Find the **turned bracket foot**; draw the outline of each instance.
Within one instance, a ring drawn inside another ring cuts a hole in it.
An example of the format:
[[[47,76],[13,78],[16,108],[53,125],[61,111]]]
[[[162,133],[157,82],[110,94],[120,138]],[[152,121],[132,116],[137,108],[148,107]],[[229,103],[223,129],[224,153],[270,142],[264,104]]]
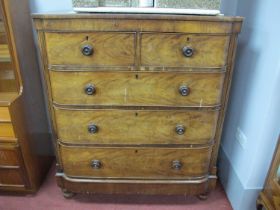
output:
[[[63,194],[64,198],[69,199],[74,197],[75,195],[76,194],[65,189],[62,189]]]
[[[209,195],[208,193],[205,193],[197,195],[197,198],[200,200],[207,200]]]

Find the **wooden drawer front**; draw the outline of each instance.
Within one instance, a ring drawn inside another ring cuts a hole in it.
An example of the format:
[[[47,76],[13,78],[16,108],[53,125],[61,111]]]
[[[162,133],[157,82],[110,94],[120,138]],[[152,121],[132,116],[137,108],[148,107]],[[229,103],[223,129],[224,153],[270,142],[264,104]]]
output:
[[[168,111],[114,110],[73,110],[55,109],[58,138],[63,142],[81,144],[87,143],[98,144],[206,144],[214,138],[218,113],[214,111]],[[95,133],[91,133],[87,130],[94,125],[99,130]],[[184,133],[180,135],[176,131],[176,127],[185,129]]]
[[[203,176],[207,174],[209,165],[211,150],[210,148],[194,148],[190,149],[150,148],[103,148],[81,147],[67,147],[61,146],[60,148],[63,167],[66,175],[76,177],[104,177],[108,178],[112,177],[119,178],[126,178],[130,177],[135,178],[181,178]]]
[[[8,107],[0,107],[0,122],[10,122],[11,120],[11,119]]]
[[[106,32],[107,33],[99,32],[94,33],[46,33],[46,42],[47,48],[48,60],[51,65],[65,65],[88,66],[133,66],[135,62],[135,33],[122,33],[112,32],[114,33]],[[89,45],[94,48],[92,55],[88,56],[83,55],[82,48],[87,45]]]
[[[0,188],[2,184],[3,185],[24,185],[24,180],[21,171],[18,169],[6,169],[0,168]]]
[[[155,72],[153,73],[105,72],[57,72],[51,71],[51,80],[53,99],[57,104],[88,105],[128,105],[151,106],[214,106],[220,104],[222,89],[224,78],[224,74],[220,73],[174,73],[170,72],[160,73]],[[94,95],[87,95],[84,88],[90,84],[94,85],[96,90]],[[188,96],[182,96],[179,91],[181,86],[186,86],[191,90]]]
[[[18,166],[19,164],[19,149],[17,147],[9,146],[4,146],[0,147],[0,166]]]
[[[145,66],[154,66],[177,67],[221,67],[226,65],[227,51],[228,51],[230,36],[199,35],[184,34],[146,33],[148,34],[143,33],[141,37],[141,64]],[[190,58],[185,56],[182,51],[184,47],[188,47],[193,49],[193,54]]]
[[[0,137],[15,138],[15,135],[13,129],[12,123],[4,123],[0,122]]]

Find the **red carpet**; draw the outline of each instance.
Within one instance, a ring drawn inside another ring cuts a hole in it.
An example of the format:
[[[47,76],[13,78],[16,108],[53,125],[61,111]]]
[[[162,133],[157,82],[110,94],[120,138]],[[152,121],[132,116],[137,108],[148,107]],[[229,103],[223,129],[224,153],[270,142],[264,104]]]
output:
[[[145,196],[133,195],[129,196],[115,195],[77,195],[71,199],[65,199],[62,194],[60,189],[56,185],[54,175],[55,171],[55,167],[53,167],[39,191],[36,195],[20,196],[0,195],[0,210],[63,210],[61,209],[70,210],[230,210],[232,209],[228,200],[221,186],[218,185],[217,189],[210,194],[208,200],[204,201],[200,201],[196,197],[190,196]]]

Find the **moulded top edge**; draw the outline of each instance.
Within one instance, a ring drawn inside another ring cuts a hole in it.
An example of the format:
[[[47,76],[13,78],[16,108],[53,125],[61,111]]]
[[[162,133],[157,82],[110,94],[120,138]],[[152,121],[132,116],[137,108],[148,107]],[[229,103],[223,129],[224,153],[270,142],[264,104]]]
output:
[[[214,16],[198,15],[193,15],[171,14],[142,14],[108,13],[82,13],[68,12],[64,12],[62,13],[33,13],[32,16],[33,19],[133,19],[160,20],[188,20],[197,21],[230,22],[241,22],[243,21],[243,17],[237,16],[228,16],[218,15]]]

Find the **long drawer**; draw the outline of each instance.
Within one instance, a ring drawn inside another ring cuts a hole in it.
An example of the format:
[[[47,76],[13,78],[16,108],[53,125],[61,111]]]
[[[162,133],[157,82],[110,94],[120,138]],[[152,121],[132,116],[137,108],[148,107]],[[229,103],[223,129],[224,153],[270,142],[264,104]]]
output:
[[[66,105],[120,105],[143,106],[197,106],[199,107],[220,105],[224,79],[224,73],[201,73],[165,72],[161,73],[155,72],[152,73],[128,72],[63,72],[50,71],[51,84],[53,100],[56,103]]]
[[[153,66],[176,67],[210,67],[222,67],[226,65],[227,55],[229,44],[230,37],[225,35],[221,36],[213,35],[189,34],[163,33],[143,33],[141,37],[141,65],[146,66]]]
[[[64,172],[67,176],[74,177],[103,178],[136,178],[143,179],[147,178],[154,179],[186,179],[189,177],[197,177],[206,176],[208,173],[209,162],[212,149],[210,148],[142,148],[137,147],[123,148],[104,148],[82,147],[72,147],[59,145]]]
[[[219,112],[217,111],[191,111],[193,110],[184,111],[176,110],[178,111],[158,110],[149,111],[139,110],[109,110],[59,109],[55,107],[55,112],[58,138],[64,142],[75,144],[156,144],[174,145],[179,144],[206,144],[213,140],[215,133],[217,120]]]

